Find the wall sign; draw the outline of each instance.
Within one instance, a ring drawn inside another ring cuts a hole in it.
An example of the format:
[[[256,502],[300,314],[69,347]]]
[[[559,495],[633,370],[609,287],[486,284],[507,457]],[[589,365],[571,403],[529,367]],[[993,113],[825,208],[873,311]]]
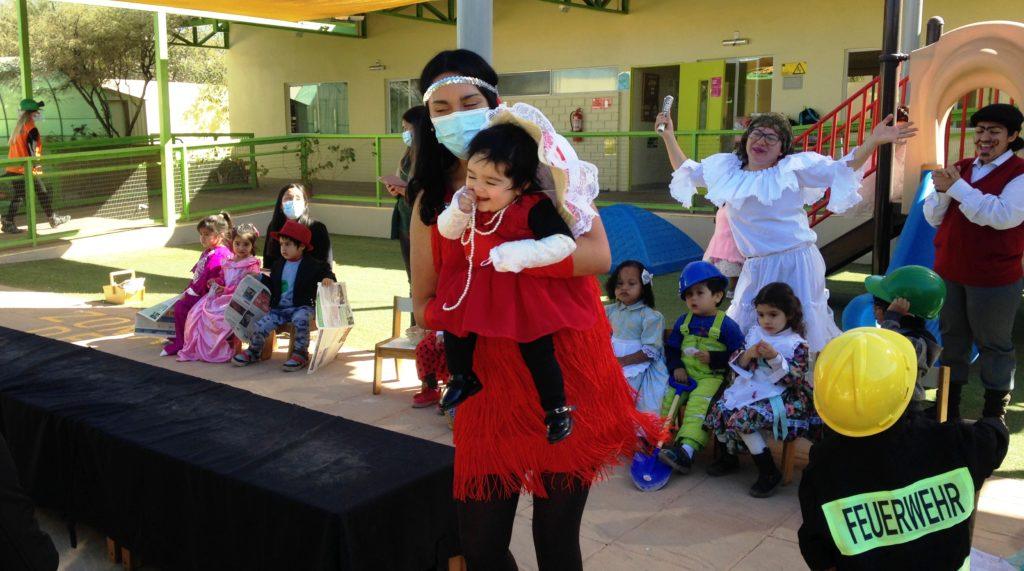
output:
[[[722,79],[724,78],[720,77],[712,77],[710,80],[710,97],[722,97]]]
[[[807,73],[807,61],[800,61],[798,62],[788,62],[782,64],[782,72],[783,76],[804,75]]]

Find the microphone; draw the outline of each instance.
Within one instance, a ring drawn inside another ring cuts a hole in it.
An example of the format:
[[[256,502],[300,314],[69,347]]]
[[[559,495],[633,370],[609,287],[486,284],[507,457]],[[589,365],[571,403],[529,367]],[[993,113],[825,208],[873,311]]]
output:
[[[674,101],[674,97],[672,95],[668,95],[664,98],[662,107],[661,112],[667,114],[670,112]],[[666,125],[663,123],[657,127],[657,132],[660,133],[664,132]]]

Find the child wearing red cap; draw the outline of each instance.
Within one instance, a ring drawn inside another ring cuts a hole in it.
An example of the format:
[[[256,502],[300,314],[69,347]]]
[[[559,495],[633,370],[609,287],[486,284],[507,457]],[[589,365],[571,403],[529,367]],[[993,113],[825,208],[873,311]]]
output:
[[[268,334],[282,324],[291,323],[294,328],[294,350],[282,368],[287,372],[301,370],[308,364],[308,356],[310,322],[314,315],[314,305],[318,284],[331,285],[336,278],[329,265],[305,254],[313,249],[310,229],[302,224],[289,219],[279,231],[270,233],[271,238],[279,241],[282,258],[272,266],[270,276],[263,276],[262,281],[271,290],[271,310],[257,323],[257,328],[246,351],[234,356],[233,363],[237,366],[244,366],[258,361]]]

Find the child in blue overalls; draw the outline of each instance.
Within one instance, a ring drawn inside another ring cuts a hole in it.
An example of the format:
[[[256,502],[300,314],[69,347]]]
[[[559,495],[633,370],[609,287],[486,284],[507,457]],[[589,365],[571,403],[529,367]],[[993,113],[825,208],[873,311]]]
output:
[[[685,409],[681,413],[680,426],[672,446],[663,448],[659,455],[661,461],[683,474],[689,473],[695,453],[707,445],[708,433],[703,426],[712,401],[723,383],[730,356],[742,347],[745,338],[738,324],[718,309],[725,295],[729,280],[712,264],[702,261],[689,263],[684,269],[679,279],[679,295],[686,303],[688,311],[677,320],[665,345],[668,369],[675,381],[685,384],[691,377],[696,383],[696,389],[681,395]],[[665,392],[662,408],[662,416],[667,415],[675,391],[670,389]]]

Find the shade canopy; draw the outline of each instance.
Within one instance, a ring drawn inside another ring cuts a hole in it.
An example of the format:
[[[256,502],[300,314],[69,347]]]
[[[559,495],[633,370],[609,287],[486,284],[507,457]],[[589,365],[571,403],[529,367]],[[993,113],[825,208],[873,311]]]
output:
[[[344,18],[352,15],[418,4],[421,0],[245,0],[244,2],[236,0],[131,0],[123,2],[72,0],[87,4],[114,5],[133,5],[139,8],[149,7],[153,9],[161,9],[174,13],[186,13],[201,12],[222,15],[226,19],[232,19],[232,16],[292,22],[305,22],[336,18]]]

